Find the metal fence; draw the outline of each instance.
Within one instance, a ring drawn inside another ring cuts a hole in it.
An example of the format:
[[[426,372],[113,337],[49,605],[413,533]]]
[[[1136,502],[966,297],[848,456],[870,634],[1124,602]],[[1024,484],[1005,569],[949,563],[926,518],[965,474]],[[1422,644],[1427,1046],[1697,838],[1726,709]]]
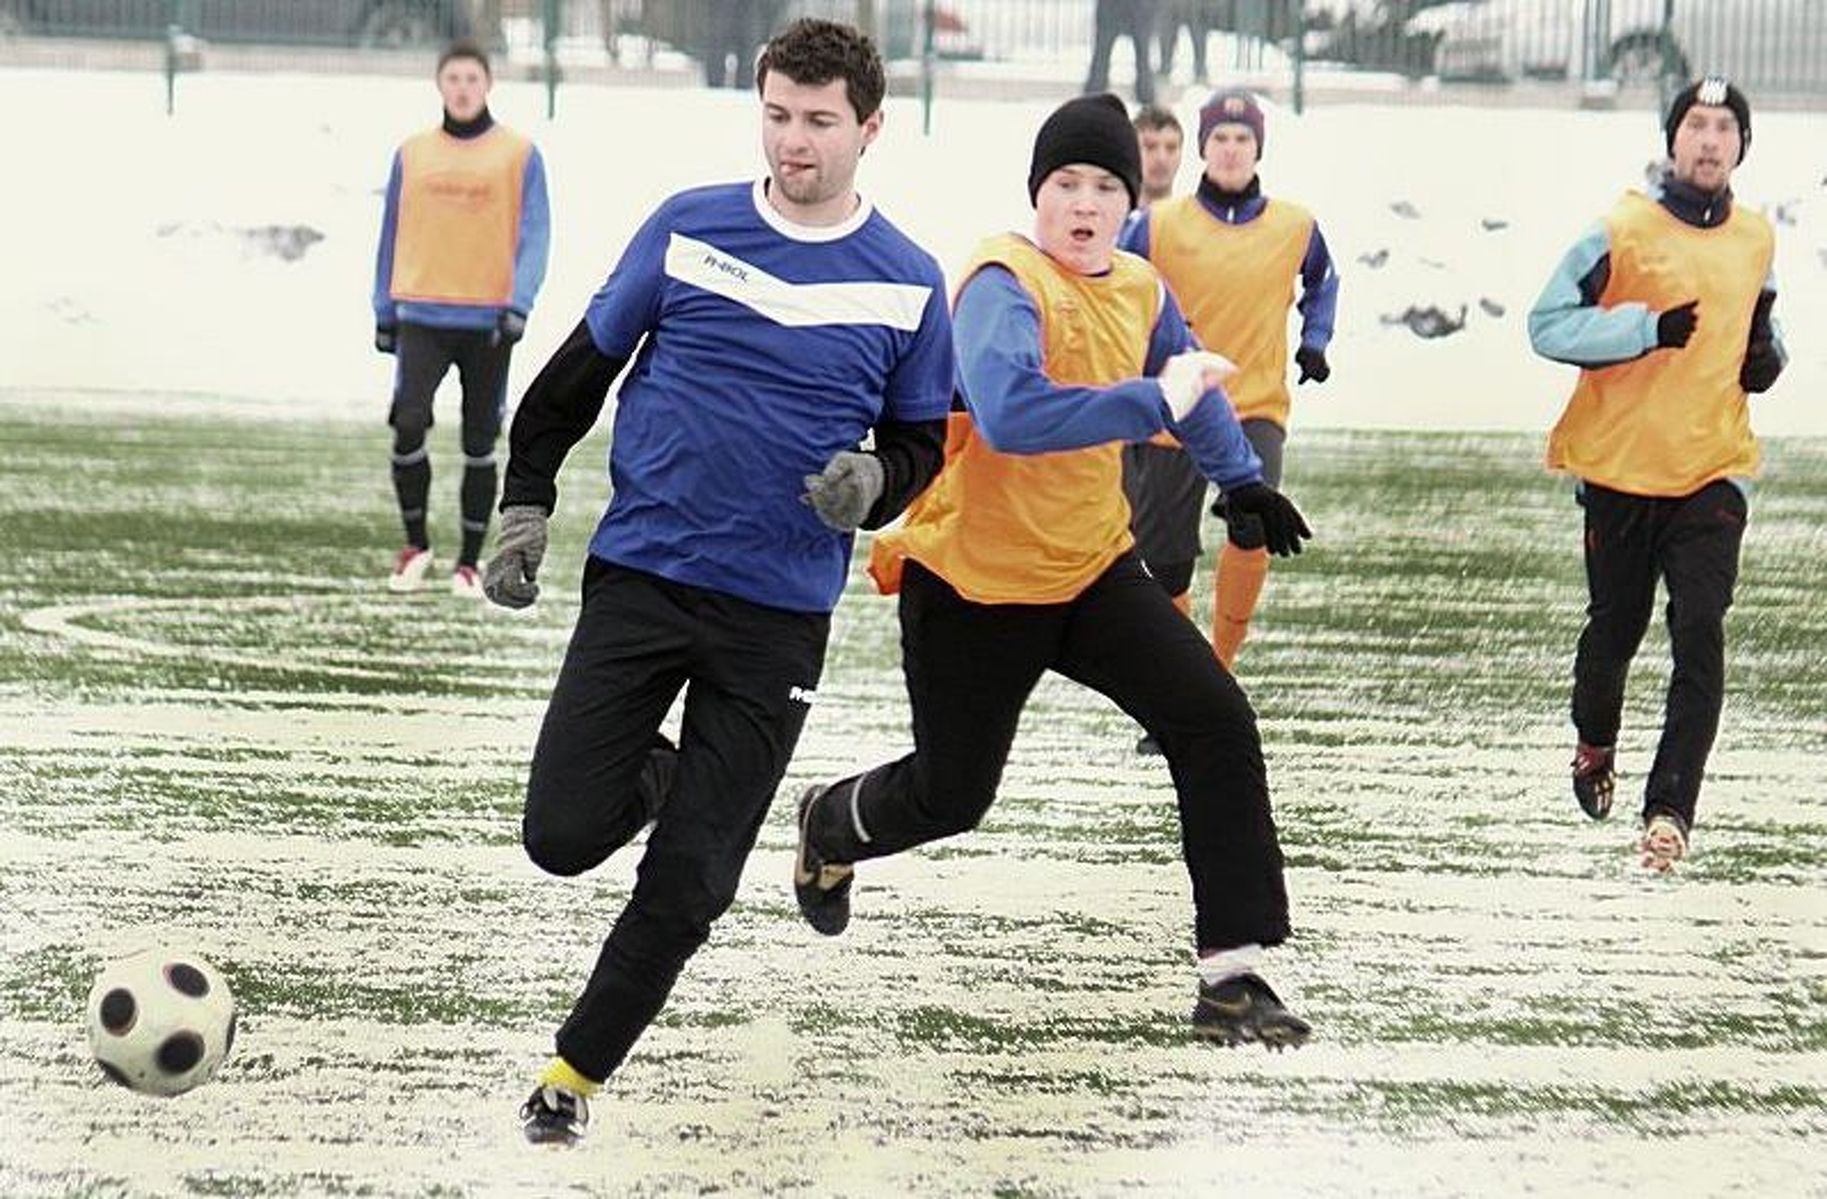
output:
[[[387,0],[0,0],[0,64],[115,65],[167,69],[422,71],[432,50],[452,37],[471,36],[494,50],[508,73],[578,83],[624,79],[747,84],[754,49],[769,32],[800,15],[818,15],[853,21],[877,35],[901,91],[924,85],[940,94],[1058,94],[1084,82],[1095,39],[1117,36],[1110,80],[1124,91],[1134,86],[1138,63],[1168,90],[1220,82],[1243,83],[1302,102],[1462,99],[1477,102],[1653,102],[1675,83],[1702,73],[1725,73],[1766,104],[1827,108],[1827,0],[1193,0]]]

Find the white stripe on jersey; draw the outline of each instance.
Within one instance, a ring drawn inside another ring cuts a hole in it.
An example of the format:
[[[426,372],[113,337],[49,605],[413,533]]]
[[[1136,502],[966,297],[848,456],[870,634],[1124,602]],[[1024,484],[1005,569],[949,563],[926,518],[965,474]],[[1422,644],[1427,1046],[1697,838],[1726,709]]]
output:
[[[919,328],[933,289],[911,284],[864,282],[790,283],[705,242],[671,232],[664,266],[666,276],[702,289],[742,305],[782,326],[795,327],[830,325],[880,325],[911,332]]]

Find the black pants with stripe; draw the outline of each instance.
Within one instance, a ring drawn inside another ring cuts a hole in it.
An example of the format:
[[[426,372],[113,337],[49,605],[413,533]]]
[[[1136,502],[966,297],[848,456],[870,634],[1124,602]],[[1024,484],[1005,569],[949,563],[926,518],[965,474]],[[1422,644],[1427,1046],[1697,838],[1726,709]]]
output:
[[[557,1052],[588,1078],[607,1079],[658,1013],[679,974],[736,895],[742,869],[799,737],[823,667],[829,616],[778,610],[590,558],[585,572],[583,605],[545,717],[531,766],[523,824],[523,843],[534,864],[555,875],[572,876],[598,866],[654,818],[631,895],[608,935],[588,983],[556,1037]],[[657,734],[681,689],[685,694],[681,735],[676,754]]]
[[[1636,496],[1585,483],[1579,493],[1585,516],[1584,555],[1589,588],[1588,620],[1578,642],[1571,713],[1580,739],[1588,745],[1615,746],[1620,727],[1627,672],[1651,619],[1658,579],[1665,583],[1673,668],[1667,692],[1664,727],[1645,790],[1644,811],[1666,807],[1692,825],[1702,780],[1723,707],[1725,676],[1724,618],[1733,598],[1748,507],[1744,493],[1731,482],[1717,481],[1682,499]]]
[[[1132,553],[1124,555],[1074,600],[1056,604],[990,605],[968,602],[940,577],[911,561],[905,567],[900,603],[904,671],[912,708],[914,753],[836,785],[819,806],[814,842],[829,861],[864,861],[974,828],[991,806],[1028,697],[1044,672],[1051,669],[1112,699],[1160,742],[1177,791],[1184,860],[1191,878],[1198,949],[1281,943],[1290,932],[1282,855],[1272,817],[1256,716],[1243,691]]]
[[[462,392],[462,440],[465,464],[459,493],[463,533],[459,563],[475,566],[489,523],[498,482],[495,450],[504,414],[511,350],[492,330],[449,329],[404,323],[398,330],[395,386],[388,420],[393,429],[392,477],[408,543],[427,548],[426,515],[432,472],[425,439],[434,422],[433,403],[436,390],[453,365],[458,369]]]
[[[1130,506],[1137,554],[1170,597],[1188,592],[1201,549],[1200,530],[1206,510],[1207,481],[1185,449],[1143,442],[1131,444],[1124,448],[1124,490]],[[1267,418],[1248,418],[1241,422],[1242,431],[1261,461],[1263,481],[1272,487],[1280,487],[1287,430]],[[1258,517],[1229,513],[1221,499],[1216,510],[1225,516],[1229,541],[1243,549],[1261,549],[1267,538]]]

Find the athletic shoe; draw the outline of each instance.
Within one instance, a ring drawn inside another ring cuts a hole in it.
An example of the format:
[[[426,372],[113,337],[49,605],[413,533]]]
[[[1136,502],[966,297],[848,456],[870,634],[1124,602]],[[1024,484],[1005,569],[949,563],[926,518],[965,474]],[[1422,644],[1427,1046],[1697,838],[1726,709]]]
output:
[[[1201,1037],[1229,1046],[1258,1042],[1273,1050],[1300,1046],[1308,1039],[1311,1029],[1307,1023],[1287,1010],[1273,990],[1255,973],[1245,973],[1224,980],[1214,985],[1201,984],[1191,1019],[1194,1032]]]
[[[1685,856],[1688,845],[1688,825],[1678,814],[1668,809],[1656,808],[1646,816],[1643,836],[1640,845],[1643,866],[1657,873],[1667,873]]]
[[[1582,810],[1593,820],[1605,820],[1610,814],[1615,786],[1614,759],[1615,751],[1613,747],[1594,747],[1581,742],[1577,746],[1571,766],[1573,791]]]
[[[523,1133],[531,1144],[575,1145],[583,1135],[590,1119],[587,1099],[558,1085],[537,1086],[520,1109],[519,1116]]]
[[[420,587],[433,561],[430,549],[407,545],[397,553],[388,583],[389,589],[395,592],[410,592]]]
[[[451,595],[464,598],[480,599],[484,598],[481,576],[479,572],[480,564],[475,565],[459,564],[452,573],[450,584]]]
[[[1136,742],[1135,751],[1138,755],[1150,756],[1162,756],[1163,752],[1157,740],[1150,734],[1145,734]]]
[[[677,747],[664,734],[656,732],[651,739],[648,753],[637,782],[636,793],[642,805],[646,824],[653,824],[670,798],[676,776],[679,755]]]
[[[799,838],[794,870],[794,889],[799,908],[806,921],[818,932],[827,936],[837,936],[846,928],[850,914],[850,893],[854,872],[851,866],[825,863],[810,844],[810,821],[815,803],[829,792],[827,788],[813,784],[803,792],[798,808]]]

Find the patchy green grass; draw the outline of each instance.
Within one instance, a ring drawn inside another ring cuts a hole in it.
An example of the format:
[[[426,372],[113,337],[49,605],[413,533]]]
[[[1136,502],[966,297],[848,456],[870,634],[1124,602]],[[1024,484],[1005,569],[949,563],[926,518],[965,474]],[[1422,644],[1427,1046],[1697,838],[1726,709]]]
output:
[[[1636,869],[1629,814],[1653,749],[1668,668],[1665,634],[1652,628],[1627,698],[1618,819],[1591,825],[1565,794],[1567,676],[1584,600],[1577,513],[1565,484],[1540,471],[1538,438],[1495,435],[1302,433],[1290,448],[1288,487],[1320,534],[1307,555],[1277,564],[1239,673],[1261,713],[1298,930],[1269,971],[1317,1035],[1295,1055],[1223,1050],[1190,1039],[1189,902],[1166,768],[1132,753],[1136,732],[1111,704],[1059,680],[1044,681],[1023,724],[998,803],[975,833],[860,871],[853,927],[834,941],[803,928],[786,887],[794,831],[784,803],[766,823],[739,898],[601,1100],[591,1144],[568,1157],[528,1152],[512,1117],[632,885],[639,843],[581,880],[541,877],[517,846],[527,755],[573,618],[579,565],[604,495],[601,433],[576,450],[564,476],[541,605],[520,619],[442,594],[389,595],[383,579],[398,539],[380,428],[114,414],[0,404],[0,530],[0,1050],[0,1192],[26,1194],[778,1193],[1056,1195],[1201,1191],[1444,1194],[1497,1190],[1795,1193],[1822,1179],[1808,1146],[1827,1131],[1827,654],[1827,442],[1770,444],[1730,626],[1730,697],[1690,861],[1669,880]],[[183,1099],[153,1104],[102,1084],[81,1043],[82,1004],[97,963],[156,937],[193,945],[221,965],[241,1000],[243,1036],[219,1080]],[[893,601],[871,595],[858,571],[836,620],[820,697],[784,791],[904,752],[909,740]],[[455,542],[454,429],[434,433],[434,540]],[[1195,612],[1209,609],[1210,574],[1196,579]]]

